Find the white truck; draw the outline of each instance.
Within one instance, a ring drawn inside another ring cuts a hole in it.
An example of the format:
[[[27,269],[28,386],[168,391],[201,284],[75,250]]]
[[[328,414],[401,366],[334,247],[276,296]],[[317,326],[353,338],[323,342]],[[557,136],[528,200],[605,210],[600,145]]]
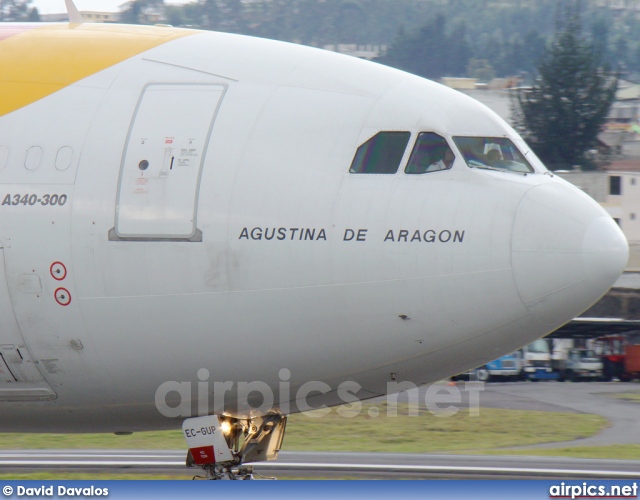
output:
[[[528,345],[522,348],[522,356],[521,379],[535,381],[556,379],[557,375],[552,371],[551,362],[551,356],[549,346],[547,340],[543,339],[539,339]]]
[[[560,381],[567,380],[577,381],[582,380],[600,380],[603,376],[603,365],[602,361],[595,353],[593,349],[581,348],[571,348],[566,351],[566,359],[554,360],[555,364],[554,369],[558,372]]]

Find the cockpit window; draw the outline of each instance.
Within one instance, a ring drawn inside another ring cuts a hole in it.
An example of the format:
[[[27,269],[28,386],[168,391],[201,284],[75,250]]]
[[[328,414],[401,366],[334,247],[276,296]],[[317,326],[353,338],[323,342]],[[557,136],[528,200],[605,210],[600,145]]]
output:
[[[468,166],[474,168],[481,168],[493,170],[501,170],[525,173],[535,172],[533,168],[510,139],[504,138],[482,137],[453,137],[454,141],[464,158]]]
[[[358,148],[350,168],[350,173],[367,174],[395,174],[398,169],[410,138],[410,132],[379,132]]]
[[[424,132],[419,135],[404,173],[411,174],[422,174],[428,172],[450,169],[455,158],[453,152],[443,137],[431,132]]]

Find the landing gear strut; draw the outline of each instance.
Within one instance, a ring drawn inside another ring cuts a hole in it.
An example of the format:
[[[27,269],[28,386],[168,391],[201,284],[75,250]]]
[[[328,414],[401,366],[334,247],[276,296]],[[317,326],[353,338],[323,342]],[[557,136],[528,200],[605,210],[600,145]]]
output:
[[[286,416],[275,411],[260,417],[240,419],[222,415],[192,418],[184,421],[183,430],[189,449],[186,461],[188,467],[200,467],[206,472],[206,477],[194,477],[194,479],[226,480],[246,480],[253,479],[253,468],[242,464],[276,459],[282,444],[286,423]]]

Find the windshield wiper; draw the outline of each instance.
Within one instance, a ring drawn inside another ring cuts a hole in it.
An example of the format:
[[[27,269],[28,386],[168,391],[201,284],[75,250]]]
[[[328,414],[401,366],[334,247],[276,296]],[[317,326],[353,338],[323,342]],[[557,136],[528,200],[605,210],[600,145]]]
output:
[[[474,168],[482,169],[487,170],[503,172],[507,172],[507,170],[489,166],[483,165],[475,165]]]

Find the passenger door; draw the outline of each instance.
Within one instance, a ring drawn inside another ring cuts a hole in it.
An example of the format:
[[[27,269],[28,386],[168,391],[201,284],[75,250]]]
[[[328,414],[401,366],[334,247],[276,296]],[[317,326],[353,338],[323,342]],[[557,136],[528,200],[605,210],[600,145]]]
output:
[[[150,84],[145,87],[137,107],[129,132],[121,167],[116,210],[115,233],[110,235],[110,239],[165,240],[201,240],[197,225],[197,207],[199,186],[202,168],[215,117],[226,87],[218,84]]]

